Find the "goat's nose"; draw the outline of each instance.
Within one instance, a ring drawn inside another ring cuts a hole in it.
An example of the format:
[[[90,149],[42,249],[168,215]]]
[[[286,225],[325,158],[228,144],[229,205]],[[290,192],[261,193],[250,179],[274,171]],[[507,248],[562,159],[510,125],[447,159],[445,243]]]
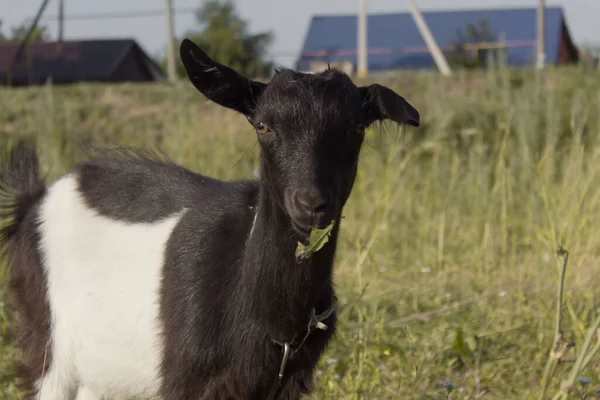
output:
[[[328,195],[317,191],[311,190],[300,190],[296,192],[296,202],[301,211],[307,214],[315,215],[321,213],[325,211],[329,203],[330,199]]]

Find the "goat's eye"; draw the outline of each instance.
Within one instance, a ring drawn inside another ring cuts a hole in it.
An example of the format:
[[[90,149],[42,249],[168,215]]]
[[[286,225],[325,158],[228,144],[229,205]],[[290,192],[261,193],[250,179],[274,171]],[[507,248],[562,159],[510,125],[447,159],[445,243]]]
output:
[[[256,126],[257,133],[261,134],[265,134],[269,132],[270,130],[269,126],[263,123],[258,123]]]

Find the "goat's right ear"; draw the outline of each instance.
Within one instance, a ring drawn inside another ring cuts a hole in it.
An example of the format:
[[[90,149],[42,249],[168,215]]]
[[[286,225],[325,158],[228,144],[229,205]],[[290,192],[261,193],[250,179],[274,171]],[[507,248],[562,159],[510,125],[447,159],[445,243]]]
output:
[[[389,119],[401,124],[409,124],[416,127],[420,126],[420,116],[418,111],[405,99],[389,88],[378,84],[372,84],[368,86],[364,86],[359,88],[363,96],[363,108],[365,115],[365,124],[368,126],[378,120],[382,120]]]
[[[234,70],[211,59],[202,49],[189,39],[184,39],[180,46],[180,56],[184,67],[190,80],[197,89],[209,99],[220,105],[237,111],[249,118],[254,110],[256,103],[266,84],[259,82],[253,81],[239,74]]]

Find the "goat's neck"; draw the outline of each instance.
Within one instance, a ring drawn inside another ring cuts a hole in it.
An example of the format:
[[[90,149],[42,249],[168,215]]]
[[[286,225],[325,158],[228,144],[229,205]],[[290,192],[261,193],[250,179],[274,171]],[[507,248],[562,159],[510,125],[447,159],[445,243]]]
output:
[[[295,252],[298,242],[298,237],[292,228],[290,219],[282,209],[269,189],[262,186],[255,212],[257,213],[254,225],[247,242],[240,277],[240,291],[246,316],[268,330],[270,335],[284,339],[289,338],[299,329],[307,324],[312,308],[316,308],[318,314],[331,305],[332,287],[332,267],[338,232],[339,220],[336,222],[329,241],[323,248],[301,263],[296,263]]]

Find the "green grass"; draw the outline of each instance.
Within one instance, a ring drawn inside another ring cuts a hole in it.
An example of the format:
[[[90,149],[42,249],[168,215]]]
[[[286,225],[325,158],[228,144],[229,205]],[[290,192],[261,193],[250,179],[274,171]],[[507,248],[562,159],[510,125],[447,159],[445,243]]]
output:
[[[590,377],[589,392],[600,386],[600,354],[578,363],[576,359],[597,350],[598,336],[587,332],[600,312],[600,123],[600,75],[573,68],[547,71],[544,76],[500,68],[481,73],[461,74],[449,79],[415,72],[383,81],[408,99],[422,114],[422,127],[401,132],[391,125],[370,130],[362,153],[358,178],[344,215],[335,272],[341,307],[339,332],[319,366],[315,399],[409,399],[444,398],[443,380],[453,381],[452,399],[538,399],[547,369],[547,398],[554,398],[562,382],[573,383],[571,399],[581,399],[579,377]],[[124,144],[164,150],[175,160],[196,171],[223,179],[252,176],[257,167],[258,148],[251,128],[243,117],[209,104],[185,82],[182,87],[123,85],[84,85],[67,88],[0,90],[0,141],[4,143],[21,134],[36,134],[41,145],[43,165],[52,181],[80,159],[79,143]],[[8,366],[17,355],[10,343],[11,316],[4,287],[0,282],[0,398],[19,399]],[[557,362],[548,361],[557,330],[557,289],[564,258],[561,247],[570,252],[564,282],[560,329],[565,341],[574,343]]]

